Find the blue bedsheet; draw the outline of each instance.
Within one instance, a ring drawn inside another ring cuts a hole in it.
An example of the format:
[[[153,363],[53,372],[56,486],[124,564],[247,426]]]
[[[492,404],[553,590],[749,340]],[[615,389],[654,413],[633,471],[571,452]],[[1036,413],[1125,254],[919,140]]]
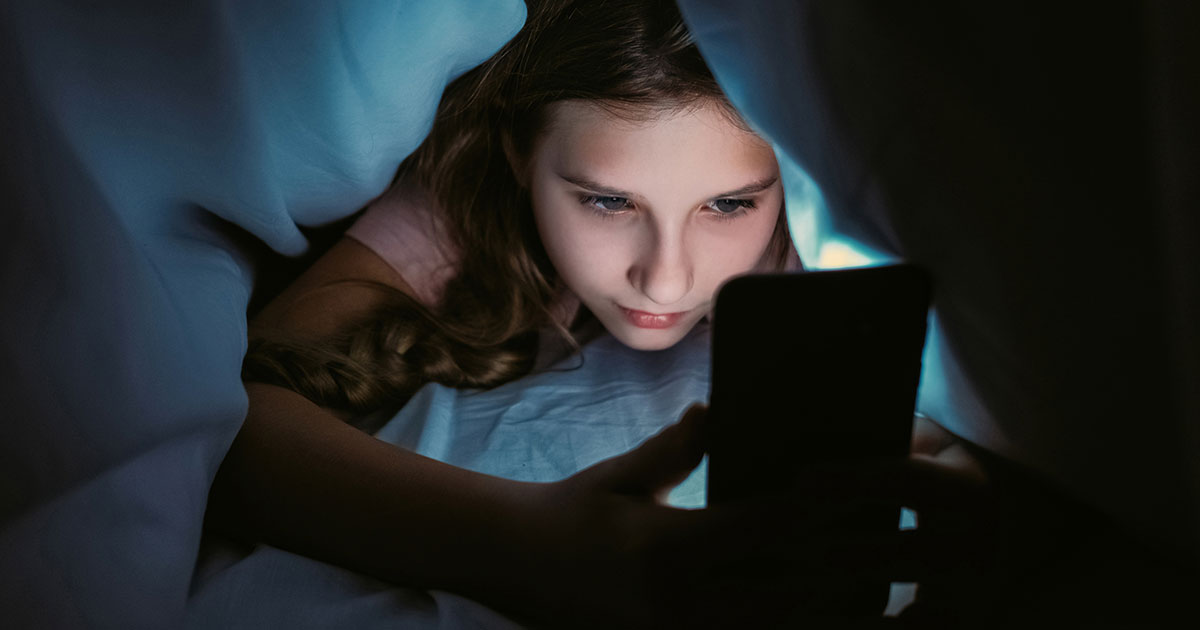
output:
[[[626,452],[681,416],[692,402],[707,402],[709,367],[709,326],[701,324],[678,345],[664,351],[646,352],[631,350],[606,333],[585,346],[582,357],[568,357],[549,369],[487,392],[463,391],[436,385],[426,386],[377,434],[379,438],[448,463],[497,476],[526,481],[557,481],[600,461]],[[669,495],[669,502],[680,507],[704,506],[704,464]]]
[[[583,347],[582,357],[568,357],[549,369],[489,391],[463,391],[436,385],[426,386],[376,434],[381,439],[458,466],[507,478],[539,482],[560,480],[599,461],[626,452],[681,416],[690,403],[708,400],[709,326],[700,325],[675,347],[657,352],[635,352],[605,333]],[[511,622],[480,605],[452,594],[396,588],[345,570],[265,546],[243,558],[219,546],[204,557],[189,610],[189,625],[194,628],[468,628],[507,628]],[[668,502],[679,507],[704,506],[706,464],[702,464],[669,495]]]

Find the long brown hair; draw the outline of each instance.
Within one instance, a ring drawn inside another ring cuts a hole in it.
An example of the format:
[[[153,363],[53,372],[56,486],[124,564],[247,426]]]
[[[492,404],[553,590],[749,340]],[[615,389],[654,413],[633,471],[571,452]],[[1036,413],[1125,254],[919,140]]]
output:
[[[436,382],[455,387],[491,388],[528,373],[533,367],[539,330],[552,325],[573,344],[569,332],[555,318],[549,308],[562,287],[537,235],[527,190],[520,183],[510,158],[528,156],[544,124],[546,105],[568,99],[592,101],[629,120],[641,119],[657,112],[717,102],[736,124],[746,127],[724,96],[693,43],[673,0],[530,0],[526,26],[500,52],[447,87],[428,138],[401,166],[397,179],[409,180],[429,193],[461,255],[460,267],[434,312],[401,292],[381,287],[389,296],[368,321],[320,344],[272,334],[252,340],[243,368],[243,379],[287,386],[321,405],[360,414],[400,406],[424,383]],[[780,267],[789,248],[782,212],[770,250]]]

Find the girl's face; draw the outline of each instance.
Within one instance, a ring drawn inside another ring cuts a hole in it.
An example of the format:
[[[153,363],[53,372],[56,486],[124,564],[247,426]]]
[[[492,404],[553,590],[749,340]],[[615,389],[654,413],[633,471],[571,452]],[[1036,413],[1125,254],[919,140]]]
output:
[[[734,125],[714,106],[663,114],[645,122],[629,122],[585,101],[564,101],[550,105],[547,128],[539,138],[528,163],[528,178],[537,226],[546,251],[563,281],[615,337],[634,349],[653,350],[671,347],[711,310],[716,289],[731,276],[755,270],[763,260],[782,207],[783,193],[773,149],[761,138]]]

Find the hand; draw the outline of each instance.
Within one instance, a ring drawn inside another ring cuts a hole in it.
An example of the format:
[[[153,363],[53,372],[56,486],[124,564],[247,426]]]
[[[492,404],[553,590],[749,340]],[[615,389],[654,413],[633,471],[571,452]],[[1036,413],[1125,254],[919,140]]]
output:
[[[768,620],[780,618],[796,605],[795,593],[802,591],[787,572],[763,573],[762,565],[789,566],[785,558],[776,562],[776,546],[768,542],[792,538],[799,520],[787,514],[789,508],[765,502],[726,509],[684,510],[662,504],[667,492],[693,471],[704,453],[701,428],[705,409],[693,406],[683,419],[627,454],[600,463],[561,482],[546,485],[537,502],[542,517],[536,528],[537,551],[530,571],[540,577],[536,586],[539,597],[527,610],[553,626],[610,628],[729,627],[768,627]]]
[[[702,457],[701,408],[629,453],[600,463],[561,482],[541,486],[531,502],[529,537],[522,548],[523,566],[513,568],[513,591],[492,604],[551,627],[695,628],[770,627],[807,621],[814,627],[1006,627],[1014,620],[1045,619],[1047,603],[1057,605],[1053,618],[1064,620],[1077,613],[1087,591],[1043,593],[1054,577],[1029,585],[1049,567],[1078,573],[1079,554],[1062,554],[1060,547],[1079,533],[1081,518],[1071,503],[1023,470],[957,440],[937,427],[918,420],[914,454],[907,458],[812,464],[801,478],[801,488],[791,495],[699,510],[679,510],[660,503],[668,490],[685,478]],[[919,582],[918,601],[898,619],[809,619],[806,611],[827,592],[863,580]],[[905,505],[918,511],[919,529],[880,536],[848,535],[836,525],[866,505]],[[1088,568],[1105,562],[1106,554],[1095,554]]]
[[[863,555],[854,564],[878,570],[882,561],[893,581],[919,582],[917,601],[902,613],[900,620],[905,626],[924,628],[1017,628],[1030,623],[1079,626],[1160,627],[1154,619],[1172,619],[1172,610],[1188,598],[1170,595],[1172,583],[1196,583],[1194,572],[1190,578],[1099,513],[1058,490],[1034,472],[958,439],[925,417],[916,418],[911,456],[904,459],[831,464],[821,479],[823,495],[858,496],[858,501],[905,505],[917,511],[918,530],[900,533],[884,546],[867,541],[856,542]]]
[[[814,467],[807,479],[811,485],[785,497],[772,497],[700,510],[680,510],[662,504],[668,491],[687,477],[703,456],[702,429],[704,407],[692,407],[682,420],[627,454],[600,463],[561,482],[543,485],[534,503],[537,525],[531,529],[527,593],[537,595],[520,608],[531,620],[573,627],[770,627],[804,618],[825,598],[846,585],[866,578],[878,582],[913,581],[927,569],[964,557],[942,536],[937,558],[915,553],[912,533],[865,540],[849,536],[830,524],[870,502],[901,504],[900,496],[921,495],[923,499],[906,504],[933,508],[933,504],[957,505],[984,486],[978,469],[954,469],[946,463],[922,456],[909,460]],[[821,618],[819,627],[877,627],[891,620]]]
[[[543,485],[533,504],[539,517],[530,534],[525,593],[536,595],[520,606],[527,619],[556,627],[605,628],[768,628],[813,621],[810,610],[844,585],[868,577],[886,584],[893,566],[885,554],[865,555],[855,541],[824,525],[829,511],[819,498],[834,496],[825,490],[767,497],[697,510],[676,509],[662,504],[668,492],[690,474],[704,454],[703,425],[705,408],[696,405],[677,423],[628,453],[597,464],[561,482]],[[821,617],[815,628],[871,628],[894,625],[894,620]]]
[[[1039,474],[957,438],[927,418],[916,417],[910,465],[923,472],[906,475],[907,494],[917,506],[919,527],[904,555],[919,584],[917,601],[902,616],[916,625],[950,627],[963,624],[979,627],[1008,627],[1033,621],[1079,624],[1097,609],[1093,581],[1112,581],[1117,575],[1096,565],[1111,563],[1110,552],[1133,541],[1099,513],[1054,487]],[[1104,625],[1116,619],[1103,613],[1092,620]],[[1103,547],[1087,550],[1096,541]]]
[[[959,439],[924,416],[915,417],[910,457],[829,461],[812,464],[799,491],[826,513],[826,520],[836,522],[865,505],[902,505],[916,511],[918,528],[888,536],[844,539],[839,557],[850,570],[883,577],[890,581],[919,583],[918,602],[902,615],[922,626],[963,622],[965,617],[987,617],[1012,604],[1005,593],[1014,588],[1064,529],[1060,498],[1009,463]]]

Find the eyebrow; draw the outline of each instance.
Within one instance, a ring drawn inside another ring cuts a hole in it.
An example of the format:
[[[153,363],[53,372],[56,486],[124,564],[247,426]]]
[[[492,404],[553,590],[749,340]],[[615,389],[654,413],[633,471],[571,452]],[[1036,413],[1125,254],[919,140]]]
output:
[[[560,178],[579,187],[601,195],[629,198],[641,197],[635,193],[618,189],[583,178],[565,174],[558,174]],[[711,196],[710,199],[716,199],[753,194],[768,189],[778,181],[777,174],[770,177],[758,180],[740,188]]]

